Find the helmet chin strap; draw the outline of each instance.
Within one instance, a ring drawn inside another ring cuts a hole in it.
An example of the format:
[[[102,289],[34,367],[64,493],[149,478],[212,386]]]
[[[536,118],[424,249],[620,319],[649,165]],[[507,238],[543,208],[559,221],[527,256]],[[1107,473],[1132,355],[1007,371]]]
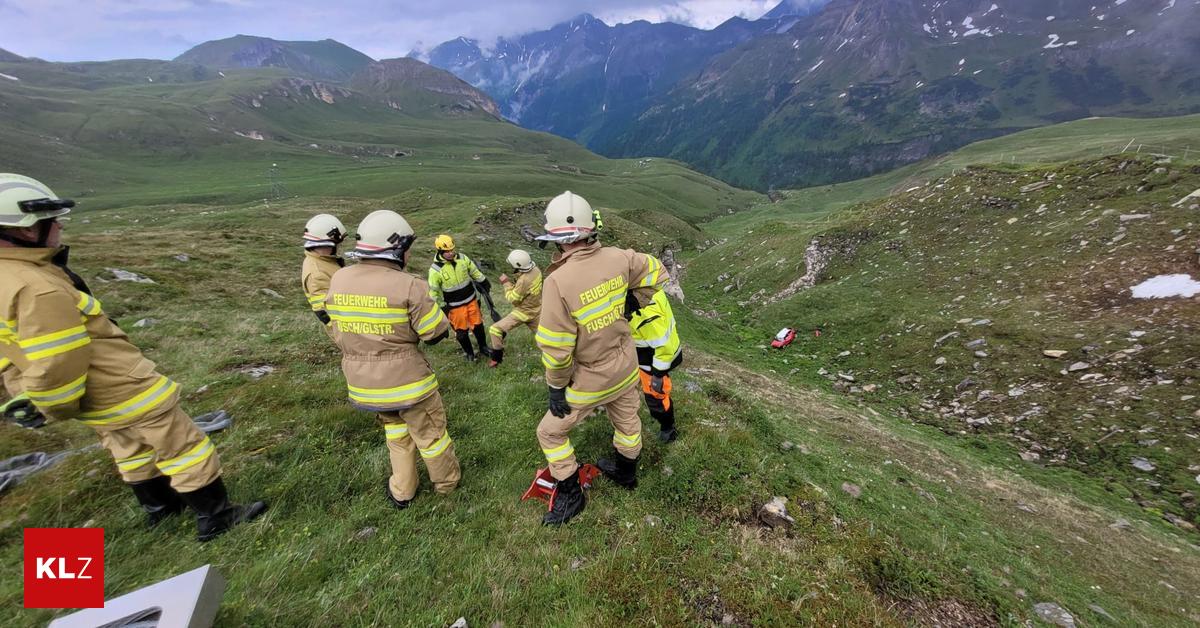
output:
[[[27,240],[15,237],[7,230],[0,229],[0,239],[22,248],[48,248],[48,243],[55,220],[42,220],[37,223],[39,230],[38,237],[36,241]]]

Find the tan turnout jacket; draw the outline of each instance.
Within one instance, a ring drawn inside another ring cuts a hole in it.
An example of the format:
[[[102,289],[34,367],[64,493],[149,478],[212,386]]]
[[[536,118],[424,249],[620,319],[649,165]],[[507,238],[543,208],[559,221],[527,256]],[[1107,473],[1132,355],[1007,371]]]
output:
[[[50,420],[76,419],[98,428],[126,426],[166,404],[178,402],[179,385],[156,372],[155,368],[103,312],[100,301],[88,294],[81,280],[76,285],[65,270],[67,249],[27,248],[0,248],[0,360],[9,360],[21,375],[20,383],[36,407]]]
[[[334,256],[321,255],[310,251],[305,251],[305,256],[302,267],[302,285],[310,306],[314,312],[325,311],[324,301],[333,275],[345,265],[341,258]]]
[[[618,395],[629,385],[638,379],[638,363],[629,325],[624,316],[626,294],[631,290],[642,304],[648,303],[656,292],[666,284],[668,276],[662,264],[654,257],[628,250],[600,246],[595,244],[558,256],[549,268],[544,282],[541,316],[536,339],[542,351],[547,383],[554,388],[567,387],[566,399],[573,406],[602,405]]]
[[[509,281],[503,282],[506,298],[513,306],[512,315],[520,321],[525,322],[538,319],[541,309],[541,304],[543,285],[543,278],[540,269],[535,265],[531,270],[519,273],[515,282]]]
[[[448,320],[430,296],[427,283],[384,261],[369,259],[334,273],[325,302],[325,308],[332,320],[335,341],[343,352],[342,366],[347,382],[350,400],[356,407],[379,412],[403,410],[418,403],[437,391],[438,381],[417,342],[432,340],[449,331]]]

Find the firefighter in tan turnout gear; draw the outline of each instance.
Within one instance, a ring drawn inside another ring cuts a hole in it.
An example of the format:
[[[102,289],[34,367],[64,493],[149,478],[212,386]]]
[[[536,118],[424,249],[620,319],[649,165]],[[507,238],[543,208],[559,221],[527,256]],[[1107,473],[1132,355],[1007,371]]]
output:
[[[489,328],[492,357],[488,365],[493,368],[502,363],[506,336],[514,329],[522,325],[527,326],[532,333],[536,333],[541,307],[541,298],[543,283],[542,273],[533,261],[529,253],[523,250],[512,250],[506,260],[518,275],[514,283],[505,273],[498,278],[504,289],[506,299],[513,305],[513,311]]]
[[[199,541],[210,540],[237,524],[255,518],[267,510],[263,501],[244,506],[230,503],[220,475],[221,469],[214,445],[179,406],[179,385],[160,374],[107,316],[82,279],[67,267],[68,249],[59,245],[62,228],[57,219],[69,212],[75,202],[58,198],[49,188],[34,179],[12,174],[0,174],[0,357],[20,373],[20,385],[38,410],[51,420],[76,419],[96,430],[102,445],[114,456],[119,473],[130,487],[153,525],[188,506],[196,512]]]
[[[334,340],[343,352],[342,366],[352,404],[361,409],[376,412],[385,434],[392,470],[385,492],[395,507],[406,508],[416,494],[418,485],[417,454],[423,459],[435,491],[444,494],[454,491],[460,479],[460,468],[447,427],[447,421],[435,374],[417,343],[435,344],[448,337],[450,327],[446,316],[430,295],[427,283],[405,272],[415,236],[407,221],[394,211],[380,210],[368,215],[358,227],[358,241],[354,254],[361,262],[338,271],[333,277],[324,305],[334,325]]]
[[[346,228],[338,218],[328,214],[320,214],[311,218],[306,225],[303,238],[304,242],[305,256],[302,267],[302,286],[310,307],[327,332],[330,334],[332,325],[324,303],[332,275],[345,266],[344,259],[337,255],[337,248],[344,240],[347,234]]]
[[[627,294],[632,292],[639,303],[645,305],[669,280],[662,264],[656,258],[629,250],[599,246],[597,228],[598,217],[586,200],[568,191],[551,200],[545,211],[546,232],[539,240],[555,243],[560,251],[549,267],[543,287],[542,309],[536,339],[542,352],[549,392],[549,409],[537,427],[538,440],[557,485],[557,496],[542,523],[549,525],[563,524],[584,510],[585,498],[578,480],[578,464],[568,432],[592,414],[597,407],[604,406],[614,429],[615,458],[596,462],[605,475],[619,485],[632,490],[637,484],[637,464],[642,446],[638,362],[629,324],[624,315]]]

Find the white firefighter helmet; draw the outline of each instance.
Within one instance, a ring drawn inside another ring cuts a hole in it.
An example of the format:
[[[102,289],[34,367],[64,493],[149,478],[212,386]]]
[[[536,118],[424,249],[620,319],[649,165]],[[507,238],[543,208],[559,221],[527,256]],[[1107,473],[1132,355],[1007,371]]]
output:
[[[314,216],[306,223],[304,235],[304,247],[307,249],[325,247],[335,247],[343,241],[348,233],[347,229],[337,217],[329,214],[319,214]]]
[[[550,201],[545,209],[545,234],[536,238],[541,241],[565,244],[589,238],[595,235],[597,229],[596,214],[586,199],[567,190]]]
[[[16,228],[31,227],[40,221],[67,215],[75,204],[72,200],[58,198],[50,188],[32,178],[10,173],[1,173],[0,178],[0,228]]]
[[[511,267],[520,272],[526,272],[533,269],[534,263],[529,253],[521,249],[517,249],[511,251],[507,258],[507,262]]]
[[[356,257],[365,258],[386,259],[403,262],[405,253],[415,240],[415,234],[407,221],[399,214],[390,210],[377,210],[368,215],[359,225],[357,235],[357,242],[355,250]]]

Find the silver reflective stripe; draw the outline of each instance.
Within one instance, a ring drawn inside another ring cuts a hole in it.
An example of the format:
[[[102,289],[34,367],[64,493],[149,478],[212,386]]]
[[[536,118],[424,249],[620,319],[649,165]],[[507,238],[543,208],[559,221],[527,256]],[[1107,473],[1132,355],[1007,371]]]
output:
[[[464,300],[457,301],[453,302],[447,302],[448,307],[455,307],[463,305],[468,304],[476,300],[476,296],[473,292],[470,297]]]
[[[0,184],[0,193],[15,189],[27,189],[32,190],[44,195],[47,198],[51,197],[51,193],[48,190],[40,188],[29,183],[23,182],[12,182],[8,183]]]

